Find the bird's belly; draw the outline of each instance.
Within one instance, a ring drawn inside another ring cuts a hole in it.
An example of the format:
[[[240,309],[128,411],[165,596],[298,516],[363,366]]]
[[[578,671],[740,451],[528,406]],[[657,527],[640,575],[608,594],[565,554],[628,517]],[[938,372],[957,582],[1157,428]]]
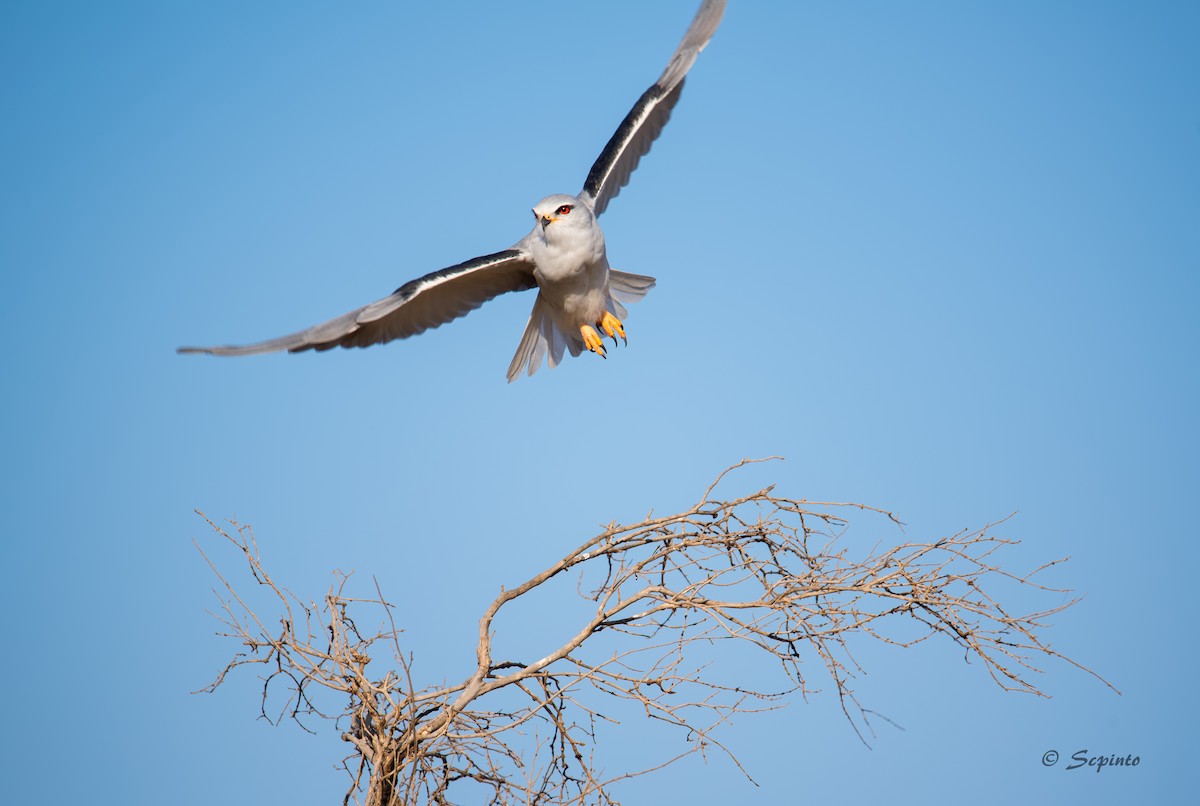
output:
[[[562,300],[560,305],[556,306],[561,313],[560,327],[568,333],[577,332],[580,326],[586,324],[595,324],[600,321],[606,306],[604,289],[592,289],[580,294],[568,294]]]
[[[565,268],[561,262],[555,264],[552,271],[546,273],[539,265],[534,272],[542,295],[550,307],[554,318],[561,329],[569,333],[576,332],[581,324],[596,324],[606,309],[608,270],[606,262],[592,263],[576,263],[573,268]]]

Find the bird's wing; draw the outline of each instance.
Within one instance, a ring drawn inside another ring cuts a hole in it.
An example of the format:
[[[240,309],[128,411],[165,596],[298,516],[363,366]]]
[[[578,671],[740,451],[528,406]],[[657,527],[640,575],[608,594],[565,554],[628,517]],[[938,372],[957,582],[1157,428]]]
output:
[[[297,352],[310,349],[325,350],[335,347],[365,347],[415,335],[467,314],[487,301],[503,293],[534,288],[533,261],[525,250],[515,248],[475,258],[429,274],[405,284],[389,296],[324,323],[290,335],[248,345],[179,348],[178,352],[234,356],[282,351]]]
[[[611,199],[616,197],[665,125],[682,91],[685,76],[701,50],[706,46],[720,23],[727,0],[704,0],[683,39],[659,79],[644,92],[624,119],[590,170],[579,198],[589,201],[596,216],[603,213]]]

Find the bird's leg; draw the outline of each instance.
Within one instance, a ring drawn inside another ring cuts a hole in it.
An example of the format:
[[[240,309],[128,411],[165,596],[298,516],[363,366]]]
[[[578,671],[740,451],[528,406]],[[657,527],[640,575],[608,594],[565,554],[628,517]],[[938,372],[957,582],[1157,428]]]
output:
[[[587,349],[605,358],[606,354],[602,339],[597,331],[591,326],[586,324],[579,327],[581,336]]]
[[[598,324],[602,327],[605,332],[613,341],[616,347],[616,334],[620,335],[623,343],[627,346],[626,334],[623,327],[623,323],[619,319],[606,310]]]

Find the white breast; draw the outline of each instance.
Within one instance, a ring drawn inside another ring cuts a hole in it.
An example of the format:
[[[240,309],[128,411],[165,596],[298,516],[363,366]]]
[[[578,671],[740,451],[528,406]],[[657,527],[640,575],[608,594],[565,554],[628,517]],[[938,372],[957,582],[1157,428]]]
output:
[[[591,219],[588,226],[565,226],[567,221],[556,221],[544,229],[536,226],[529,248],[535,263],[534,275],[557,324],[566,333],[577,334],[580,325],[596,323],[605,310],[608,294],[608,267],[603,235],[595,220]]]

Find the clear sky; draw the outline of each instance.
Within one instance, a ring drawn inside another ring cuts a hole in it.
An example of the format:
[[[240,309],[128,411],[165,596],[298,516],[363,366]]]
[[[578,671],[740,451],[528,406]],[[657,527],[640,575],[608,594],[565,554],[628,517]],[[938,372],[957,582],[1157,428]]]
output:
[[[660,278],[627,320],[630,342],[604,362],[588,355],[508,386],[503,378],[533,298],[514,294],[438,331],[373,350],[221,360],[173,354],[176,345],[254,340],[293,331],[372,300],[419,274],[511,245],[529,229],[531,205],[547,193],[574,192],[622,115],[664,66],[697,2],[618,3],[5,3],[0,10],[0,259],[4,288],[3,545],[8,623],[3,660],[5,802],[340,802],[340,741],[256,721],[257,685],[248,675],[213,696],[188,694],[208,682],[234,649],[213,636],[211,576],[190,541],[210,539],[193,510],[253,523],[271,569],[298,592],[319,597],[337,567],[379,577],[425,683],[465,677],[477,616],[501,586],[522,580],[611,521],[685,508],[720,470],[744,457],[786,456],[731,480],[733,493],[774,481],[789,496],[861,501],[897,511],[911,539],[930,539],[1016,513],[1002,534],[1025,541],[1010,557],[1016,569],[1071,554],[1047,581],[1087,593],[1079,607],[1053,620],[1052,645],[1106,675],[1124,695],[1061,663],[1037,680],[1053,700],[1004,693],[948,646],[867,654],[859,698],[895,721],[864,748],[828,694],[734,723],[722,736],[758,780],[756,789],[723,760],[690,761],[619,791],[625,802],[915,802],[919,800],[1146,802],[1195,799],[1194,579],[1197,561],[1200,148],[1200,5],[1186,2],[732,2],[720,31],[696,64],[671,124],[603,220],[613,266]],[[1139,768],[1088,772],[1041,765],[1045,751],[1139,754]],[[551,614],[532,612],[504,629],[534,644],[559,637]],[[614,753],[641,734],[635,722],[611,733]]]

